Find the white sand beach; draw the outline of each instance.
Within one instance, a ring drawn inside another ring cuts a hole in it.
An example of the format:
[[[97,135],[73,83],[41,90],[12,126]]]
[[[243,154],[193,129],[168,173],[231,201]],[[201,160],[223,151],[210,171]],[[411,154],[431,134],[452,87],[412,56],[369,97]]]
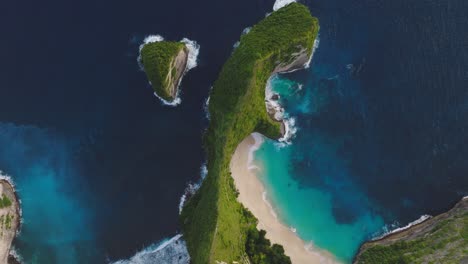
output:
[[[239,201],[251,211],[259,221],[258,228],[263,229],[267,231],[266,237],[273,243],[279,244],[283,246],[287,255],[290,256],[293,264],[338,263],[331,254],[323,250],[317,249],[301,240],[295,233],[282,223],[280,222],[268,201],[264,197],[264,186],[254,172],[260,168],[251,164],[253,151],[259,148],[262,142],[260,134],[253,134],[246,138],[237,148],[230,165],[231,170],[236,186],[239,191]]]

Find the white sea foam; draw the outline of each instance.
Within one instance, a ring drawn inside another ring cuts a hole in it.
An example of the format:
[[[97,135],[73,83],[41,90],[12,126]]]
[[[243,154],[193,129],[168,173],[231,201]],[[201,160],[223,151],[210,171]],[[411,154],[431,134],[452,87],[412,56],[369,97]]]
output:
[[[148,35],[143,41],[143,42],[139,47],[139,53],[137,58],[137,62],[141,71],[144,71],[144,68],[142,62],[141,55],[141,51],[146,44],[163,41],[164,39],[162,36],[158,35]]]
[[[277,219],[277,216],[276,212],[275,212],[273,207],[269,201],[268,201],[267,197],[267,193],[265,190],[262,194],[262,198],[265,203],[266,203],[270,210],[270,214],[276,219]]]
[[[183,239],[182,235],[179,234],[169,239],[166,239],[158,243],[152,245],[135,254],[134,256],[127,260],[119,260],[113,264],[143,264],[162,263],[185,264],[190,264],[190,257],[186,245],[186,243]]]
[[[273,7],[273,11],[277,11],[277,10],[294,2],[296,2],[296,0],[276,0],[276,2],[275,2]]]
[[[186,202],[188,198],[192,196],[197,192],[201,185],[203,181],[206,177],[208,173],[207,165],[205,162],[200,168],[200,179],[196,182],[195,183],[189,182],[182,195],[180,199],[179,206],[179,213],[180,215]]]
[[[155,93],[154,94],[162,103],[163,105],[170,106],[174,107],[180,104],[182,101],[180,97],[180,90],[179,88],[183,78],[187,72],[194,68],[198,65],[198,57],[200,49],[200,45],[195,41],[191,40],[187,38],[183,38],[180,42],[184,43],[188,50],[188,57],[186,67],[182,76],[179,80],[179,82],[177,85],[177,92],[174,100],[168,101],[164,99]],[[144,39],[142,44],[139,47],[139,54],[137,60],[140,70],[144,72],[144,68],[142,62],[141,55],[141,51],[146,44],[163,41],[165,38],[160,35],[149,35]],[[151,87],[151,82],[149,82],[149,83]]]
[[[19,254],[14,246],[13,245],[10,249],[10,250],[9,254],[14,257],[14,259],[18,261],[20,263],[25,263],[21,255],[19,255]]]
[[[266,98],[265,102],[267,110],[274,110],[274,118],[279,121],[283,122],[285,130],[283,136],[279,140],[278,146],[281,147],[291,144],[292,140],[295,136],[298,130],[296,123],[296,118],[289,116],[279,102],[279,100],[273,100],[272,98],[275,93],[272,86],[271,81],[275,78],[277,78],[277,75],[273,75],[267,82],[265,93]],[[302,87],[299,88],[302,89]]]
[[[156,97],[160,100],[163,105],[170,106],[174,107],[178,105],[182,102],[180,96],[179,97],[179,92],[178,90],[175,99],[172,101],[168,101],[159,96],[156,92],[153,93],[155,97]],[[148,83],[151,85],[151,82]]]
[[[15,184],[12,178],[7,174],[0,170],[0,179],[5,180],[12,186],[17,196],[19,206],[20,225],[16,232],[16,236],[18,236],[21,232],[21,226],[23,225],[24,221],[23,217],[22,204],[22,200],[19,198]]]
[[[252,27],[248,27],[246,28],[242,31],[241,36],[247,34],[251,31]],[[236,41],[233,45],[233,49],[235,50],[240,44],[240,41]]]
[[[181,41],[183,44],[184,42],[189,52],[188,57],[187,64],[185,72],[187,72],[192,69],[196,67],[198,64],[198,57],[200,49],[200,45],[195,41],[185,38],[184,37]]]
[[[242,35],[246,35],[247,34],[251,31],[252,27],[247,27],[242,31]]]
[[[318,34],[316,38],[314,41],[313,48],[311,54],[311,56],[310,56],[308,61],[304,64],[304,68],[309,68],[314,54],[317,49],[318,49],[320,43],[320,39]]]
[[[403,231],[413,226],[421,223],[433,217],[429,215],[422,215],[421,217],[414,221],[410,223],[403,227],[398,227],[398,222],[396,222],[388,226],[387,225],[382,229],[384,229],[384,233],[381,235],[373,239],[373,240],[377,240],[382,238],[388,235],[402,231]]]
[[[204,107],[205,116],[207,119],[208,120],[212,119],[211,118],[209,110],[209,106],[210,98],[213,88],[213,86],[211,86],[208,93],[208,96],[205,102]]]
[[[289,117],[284,119],[285,131],[285,133],[283,137],[279,139],[279,142],[288,145],[292,143],[292,140],[295,136],[298,130],[297,126],[296,125],[296,119],[292,117]]]
[[[248,157],[248,169],[250,170],[259,169],[254,163],[254,154],[260,147],[263,144],[264,140],[263,136],[260,134],[255,132],[251,134],[255,142],[254,143],[250,148],[249,150]]]

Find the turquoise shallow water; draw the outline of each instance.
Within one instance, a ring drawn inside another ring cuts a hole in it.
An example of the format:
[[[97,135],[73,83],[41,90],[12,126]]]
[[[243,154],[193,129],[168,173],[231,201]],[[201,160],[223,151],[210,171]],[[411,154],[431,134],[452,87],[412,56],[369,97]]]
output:
[[[297,134],[290,145],[283,145],[267,139],[255,153],[255,162],[259,164],[262,169],[259,175],[267,191],[267,196],[274,206],[279,217],[286,225],[296,229],[297,234],[305,241],[330,252],[346,263],[351,261],[359,245],[368,238],[381,232],[385,222],[381,216],[373,212],[372,204],[368,200],[364,193],[350,179],[346,169],[346,164],[336,156],[337,145],[340,144],[339,140],[328,138],[321,133],[300,125],[308,115],[312,116],[318,113],[318,110],[327,98],[321,95],[311,87],[305,87],[289,79],[281,77],[274,77],[271,82],[274,92],[280,93],[283,103],[295,101],[286,111],[293,119],[295,115],[305,115],[295,121],[298,129]],[[347,201],[346,208],[339,208],[338,199]],[[305,184],[301,181],[312,180],[317,177],[316,184]],[[339,216],[346,213],[347,209],[351,210],[351,216]],[[304,148],[300,146],[314,146],[310,148]],[[312,166],[313,162],[318,162],[316,166]]]

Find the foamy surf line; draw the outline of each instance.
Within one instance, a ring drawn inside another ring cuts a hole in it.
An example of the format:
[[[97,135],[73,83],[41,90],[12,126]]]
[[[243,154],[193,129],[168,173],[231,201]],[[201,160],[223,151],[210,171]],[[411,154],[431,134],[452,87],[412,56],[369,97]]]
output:
[[[291,257],[292,263],[301,264],[328,263],[339,263],[333,255],[324,250],[314,247],[313,242],[306,242],[299,237],[300,230],[288,225],[281,220],[275,209],[274,204],[270,198],[264,184],[257,173],[262,170],[260,164],[255,164],[255,152],[258,151],[265,142],[265,137],[258,133],[253,133],[246,139],[240,143],[235,152],[230,165],[232,176],[239,192],[238,200],[253,213],[258,220],[258,228],[263,229],[267,231],[267,237],[273,243],[281,244],[285,249],[286,254]]]
[[[114,264],[145,264],[162,263],[185,264],[190,264],[190,259],[186,245],[186,243],[183,239],[182,235],[179,234],[171,238],[163,240],[148,247],[137,253],[129,259],[125,260],[120,260],[113,263]]]
[[[433,217],[430,215],[422,215],[421,217],[414,221],[410,223],[403,227],[389,227],[392,229],[390,230],[389,231],[387,227],[384,228],[384,234],[381,235],[371,240],[373,240],[373,241],[381,239],[389,235],[403,231],[408,229],[414,226],[424,222],[427,220],[431,219]]]
[[[273,11],[277,11],[277,10],[294,2],[298,2],[295,0],[276,0],[273,7]]]
[[[273,91],[272,80],[279,77],[276,74],[268,79],[265,90],[265,104],[268,112],[274,111],[274,118],[279,121],[283,123],[284,127],[284,135],[280,138],[278,140],[277,146],[282,147],[286,146],[292,143],[292,139],[294,138],[297,133],[298,129],[296,125],[296,119],[285,112],[285,110],[280,103],[279,100],[273,100],[274,95],[281,95]]]
[[[174,100],[168,101],[158,96],[156,92],[152,94],[161,101],[163,105],[170,106],[174,107],[178,105],[182,102],[180,95],[180,87],[183,77],[192,69],[198,66],[198,57],[200,49],[200,45],[195,41],[187,38],[183,38],[180,42],[184,43],[188,51],[188,57],[186,67],[177,85],[177,92]],[[142,62],[141,55],[141,51],[145,45],[151,43],[164,41],[164,37],[160,35],[149,35],[143,39],[143,43],[139,47],[139,54],[137,60],[140,70],[144,72],[144,68]],[[153,85],[149,81],[150,86]]]
[[[180,199],[179,206],[179,214],[181,214],[184,206],[187,200],[197,192],[201,186],[201,185],[203,181],[206,177],[208,173],[207,164],[205,163],[204,162],[200,168],[200,179],[196,182],[195,183],[189,182],[182,195]]]

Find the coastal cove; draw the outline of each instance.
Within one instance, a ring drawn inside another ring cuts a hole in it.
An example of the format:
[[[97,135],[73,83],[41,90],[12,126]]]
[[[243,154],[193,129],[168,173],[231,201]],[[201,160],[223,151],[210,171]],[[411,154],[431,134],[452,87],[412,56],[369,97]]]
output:
[[[45,3],[13,1],[5,3],[0,12],[0,23],[6,26],[0,48],[0,175],[10,175],[16,191],[4,189],[20,198],[21,230],[12,246],[24,263],[116,263],[121,264],[162,263],[193,264],[273,261],[296,264],[329,263],[352,263],[359,249],[395,238],[427,226],[440,226],[432,220],[419,225],[415,221],[444,213],[468,193],[468,103],[468,53],[465,48],[468,2],[463,0],[412,2],[403,0],[385,1],[301,0],[289,6],[290,0],[191,1],[187,0],[130,2],[126,1],[54,1]],[[163,100],[154,90],[140,65],[141,45],[156,35],[194,45],[197,54],[190,65],[190,53],[181,52],[175,79],[171,82],[170,97]],[[370,242],[365,242],[414,224],[413,228]],[[385,252],[378,248],[364,257],[372,260]],[[455,237],[467,234],[456,220]],[[466,198],[456,206],[468,209]],[[193,70],[184,77],[183,68]],[[16,235],[10,232],[5,242]]]

